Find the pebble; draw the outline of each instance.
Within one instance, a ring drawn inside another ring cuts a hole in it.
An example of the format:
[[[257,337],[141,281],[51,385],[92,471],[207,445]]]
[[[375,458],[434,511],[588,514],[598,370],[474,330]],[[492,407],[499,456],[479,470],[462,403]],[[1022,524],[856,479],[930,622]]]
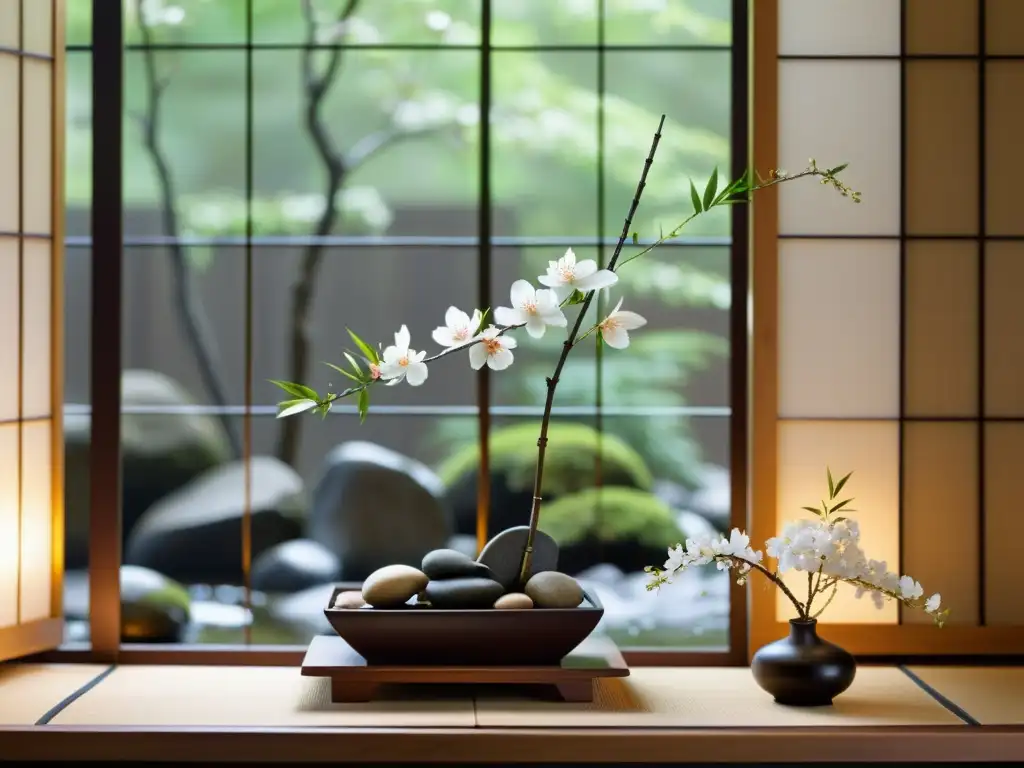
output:
[[[532,599],[527,595],[523,593],[509,593],[499,598],[494,604],[494,609],[504,609],[508,610],[533,608],[534,604]]]
[[[476,560],[489,567],[495,579],[508,590],[515,588],[528,533],[528,526],[518,526],[503,530],[487,543]],[[535,534],[531,569],[534,573],[556,570],[558,562],[558,544],[547,534],[539,530]]]
[[[466,609],[491,608],[504,591],[502,585],[491,579],[475,577],[471,578],[450,579],[431,581],[426,586],[426,597],[435,609]]]
[[[376,608],[398,608],[426,587],[429,579],[422,571],[407,565],[396,564],[382,567],[370,574],[363,583],[361,594],[366,603]]]
[[[333,604],[333,608],[344,609],[355,609],[362,608],[366,603],[361,593],[357,591],[346,591],[338,594],[335,599]]]
[[[479,577],[493,579],[491,571],[486,565],[477,562],[465,554],[453,549],[438,549],[427,553],[422,560],[421,569],[431,580],[436,580]]]
[[[543,571],[535,574],[526,584],[525,591],[537,608],[577,608],[583,600],[583,590],[579,583],[568,575],[554,571]]]

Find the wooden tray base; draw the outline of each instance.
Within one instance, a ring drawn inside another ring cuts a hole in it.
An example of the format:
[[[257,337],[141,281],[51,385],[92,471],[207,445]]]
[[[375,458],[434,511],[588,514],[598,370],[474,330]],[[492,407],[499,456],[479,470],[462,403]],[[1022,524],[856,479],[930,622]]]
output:
[[[612,642],[604,638],[588,639],[567,656],[559,667],[543,667],[371,666],[339,636],[318,636],[312,641],[303,661],[301,675],[330,678],[331,684],[331,700],[336,703],[368,702],[374,699],[380,686],[392,684],[456,684],[532,686],[566,702],[589,702],[593,700],[593,680],[604,677],[627,677],[629,670],[621,654]]]

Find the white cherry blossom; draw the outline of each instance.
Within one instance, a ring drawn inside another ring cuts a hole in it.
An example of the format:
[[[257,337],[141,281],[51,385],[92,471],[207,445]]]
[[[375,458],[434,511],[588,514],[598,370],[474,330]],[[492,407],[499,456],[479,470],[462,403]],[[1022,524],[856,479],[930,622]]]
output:
[[[941,605],[941,596],[938,592],[929,597],[925,604],[925,611],[932,614],[937,613]]]
[[[480,325],[482,318],[480,310],[474,308],[472,317],[452,305],[447,310],[445,316],[445,326],[438,326],[431,335],[435,342],[444,347],[450,348],[460,346],[476,338],[475,334]]]
[[[559,306],[559,300],[553,289],[536,289],[526,280],[521,279],[514,282],[511,287],[510,296],[512,307],[496,307],[494,317],[497,322],[505,326],[525,325],[527,333],[534,338],[541,338],[544,334],[547,326],[562,327],[567,326],[567,320]]]
[[[513,363],[514,357],[510,350],[517,346],[516,340],[510,336],[502,335],[498,328],[490,325],[481,335],[481,339],[469,349],[470,364],[474,370],[480,370],[485,364],[493,370],[499,371],[507,368]]]
[[[381,378],[387,380],[387,385],[395,385],[405,378],[411,386],[418,386],[424,383],[428,375],[428,367],[423,361],[426,353],[422,351],[418,352],[410,348],[411,339],[407,326],[403,325],[395,335],[395,344],[385,348],[379,368]]]
[[[613,310],[599,325],[599,331],[605,343],[616,349],[623,349],[629,346],[629,336],[628,331],[637,329],[647,324],[646,319],[634,312],[621,310],[623,299],[621,298]]]
[[[618,277],[613,272],[603,269],[599,270],[596,261],[588,259],[577,262],[574,252],[570,247],[559,261],[550,261],[546,274],[539,276],[538,282],[554,290],[559,303],[577,290],[585,293],[593,290],[610,287],[618,281]]]

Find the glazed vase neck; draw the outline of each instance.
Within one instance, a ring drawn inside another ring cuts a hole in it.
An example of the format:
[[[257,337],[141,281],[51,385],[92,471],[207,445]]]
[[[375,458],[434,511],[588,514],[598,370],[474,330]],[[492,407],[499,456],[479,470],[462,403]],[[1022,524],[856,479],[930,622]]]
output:
[[[817,621],[813,620],[790,620],[790,640],[796,644],[803,645],[816,644],[820,642],[816,631]]]

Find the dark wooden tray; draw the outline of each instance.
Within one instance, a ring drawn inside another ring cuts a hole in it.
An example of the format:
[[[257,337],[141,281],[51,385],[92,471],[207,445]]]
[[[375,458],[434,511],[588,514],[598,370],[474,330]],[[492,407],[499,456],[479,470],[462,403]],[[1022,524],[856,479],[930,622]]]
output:
[[[379,686],[386,684],[458,684],[540,686],[564,701],[588,702],[593,700],[593,680],[604,677],[627,677],[630,671],[617,647],[608,638],[589,638],[563,659],[561,666],[371,666],[339,636],[318,636],[313,639],[303,661],[301,675],[330,678],[332,702],[366,702],[372,700]]]

